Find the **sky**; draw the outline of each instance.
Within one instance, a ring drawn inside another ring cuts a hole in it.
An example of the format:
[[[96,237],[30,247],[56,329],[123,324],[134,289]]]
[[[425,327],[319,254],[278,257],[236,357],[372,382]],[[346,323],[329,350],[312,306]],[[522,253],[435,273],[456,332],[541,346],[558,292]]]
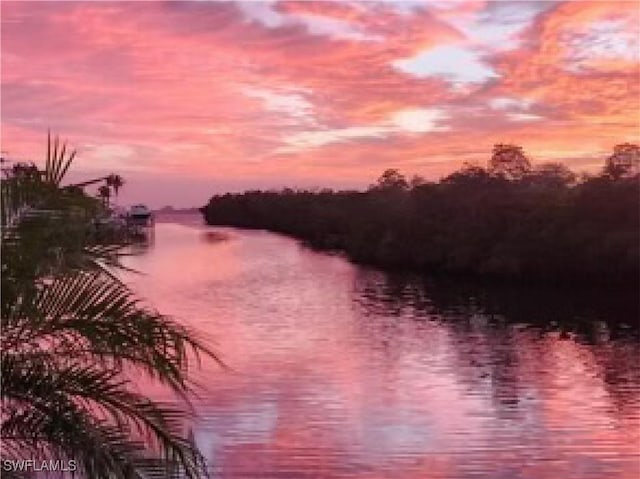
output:
[[[640,142],[640,9],[636,1],[503,1],[461,0],[410,2],[313,2],[241,1],[17,2],[1,1],[1,147],[6,157],[43,163],[48,129],[64,138],[78,153],[71,179],[89,178],[111,172],[121,173],[127,183],[119,201],[183,207],[203,205],[213,193],[259,188],[298,187],[363,188],[388,167],[436,180],[468,162],[486,163],[496,142],[521,144],[533,162],[561,161],[576,171],[597,171],[617,142]]]

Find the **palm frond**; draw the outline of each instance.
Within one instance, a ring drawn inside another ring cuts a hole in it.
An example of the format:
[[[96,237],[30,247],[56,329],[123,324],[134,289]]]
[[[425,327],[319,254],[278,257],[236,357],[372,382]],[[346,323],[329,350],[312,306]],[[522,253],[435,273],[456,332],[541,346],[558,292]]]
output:
[[[76,152],[74,151],[67,155],[67,146],[66,142],[61,145],[59,138],[56,134],[52,144],[51,136],[48,132],[47,143],[47,154],[44,173],[45,179],[46,182],[57,187],[59,186],[75,157]]]
[[[116,372],[76,362],[61,365],[55,356],[25,353],[4,358],[1,367],[3,382],[10,392],[5,397],[5,420],[2,426],[3,438],[21,446],[22,451],[26,446],[39,456],[52,453],[69,457],[71,451],[76,455],[91,455],[96,461],[96,445],[102,449],[103,460],[123,471],[136,468],[140,459],[148,460],[150,450],[175,458],[173,466],[189,477],[198,477],[203,465],[202,459],[192,443],[180,435],[187,417],[184,411],[174,405],[154,402],[125,388],[127,384]],[[65,450],[64,446],[58,450],[43,449],[42,445],[51,443],[51,437],[58,438],[54,448],[77,440],[79,431],[71,424],[58,420],[54,424],[50,418],[57,418],[62,412],[65,417],[73,417],[76,423],[85,426],[82,432],[85,437],[81,451],[76,444],[72,450]],[[91,431],[101,438],[102,444],[95,444],[85,438]],[[88,477],[110,477],[98,475],[92,470]],[[118,448],[123,443],[127,446],[123,451]]]
[[[33,165],[20,165],[0,183],[2,241],[0,368],[2,379],[2,422],[0,429],[3,443],[2,458],[33,456],[76,459],[85,477],[126,479],[168,477],[175,472],[191,478],[206,476],[204,460],[194,444],[182,434],[189,410],[174,404],[164,404],[133,392],[127,373],[142,374],[167,386],[185,400],[193,385],[188,372],[189,363],[203,355],[218,359],[201,338],[182,325],[145,306],[118,277],[116,270],[124,268],[119,259],[126,254],[127,243],[103,242],[96,237],[92,222],[104,210],[99,201],[84,194],[80,188],[61,188],[60,184],[76,156],[48,132],[45,168],[42,173]],[[117,189],[124,183],[119,176],[113,175],[112,186]]]

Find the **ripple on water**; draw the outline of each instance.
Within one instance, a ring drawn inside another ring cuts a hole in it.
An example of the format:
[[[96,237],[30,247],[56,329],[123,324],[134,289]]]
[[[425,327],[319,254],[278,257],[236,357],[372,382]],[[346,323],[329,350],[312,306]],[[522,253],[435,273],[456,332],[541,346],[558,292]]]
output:
[[[197,375],[206,388],[197,399],[198,418],[192,426],[196,439],[209,461],[215,478],[371,479],[455,478],[610,479],[640,476],[640,351],[635,328],[638,304],[622,295],[592,294],[582,297],[555,291],[492,290],[453,282],[433,282],[405,275],[390,275],[353,265],[341,258],[308,250],[289,238],[264,232],[202,227],[194,220],[187,224],[157,223],[154,243],[127,264],[147,274],[126,278],[150,303],[214,337],[228,372],[207,361]]]

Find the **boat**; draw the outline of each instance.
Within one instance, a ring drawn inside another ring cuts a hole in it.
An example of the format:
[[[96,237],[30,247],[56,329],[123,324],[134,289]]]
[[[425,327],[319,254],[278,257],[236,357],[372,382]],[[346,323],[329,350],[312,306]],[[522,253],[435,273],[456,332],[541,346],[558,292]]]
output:
[[[152,211],[144,204],[137,204],[131,206],[127,213],[127,223],[130,233],[137,234],[143,234],[145,229],[153,227],[154,223],[154,216]]]
[[[141,204],[137,204],[132,206],[131,206],[128,212],[128,218],[133,222],[141,225],[146,226],[151,223],[153,219],[153,215],[151,210],[145,205]]]

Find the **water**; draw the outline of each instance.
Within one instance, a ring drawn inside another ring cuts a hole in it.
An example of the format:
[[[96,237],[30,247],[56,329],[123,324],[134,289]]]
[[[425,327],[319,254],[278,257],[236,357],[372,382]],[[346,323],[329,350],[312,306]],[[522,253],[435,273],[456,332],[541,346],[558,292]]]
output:
[[[457,282],[431,282],[404,275],[392,275],[353,265],[339,256],[315,252],[299,245],[295,240],[270,233],[200,226],[198,217],[182,217],[180,223],[157,223],[153,244],[126,263],[146,274],[127,278],[136,290],[155,307],[206,333],[216,341],[216,350],[231,369],[227,371],[207,361],[197,375],[204,387],[195,403],[199,415],[193,426],[194,436],[211,464],[212,477],[276,479],[483,478],[588,479],[637,478],[640,474],[640,348],[637,336],[637,305],[625,295],[597,291],[577,293],[482,289]]]

